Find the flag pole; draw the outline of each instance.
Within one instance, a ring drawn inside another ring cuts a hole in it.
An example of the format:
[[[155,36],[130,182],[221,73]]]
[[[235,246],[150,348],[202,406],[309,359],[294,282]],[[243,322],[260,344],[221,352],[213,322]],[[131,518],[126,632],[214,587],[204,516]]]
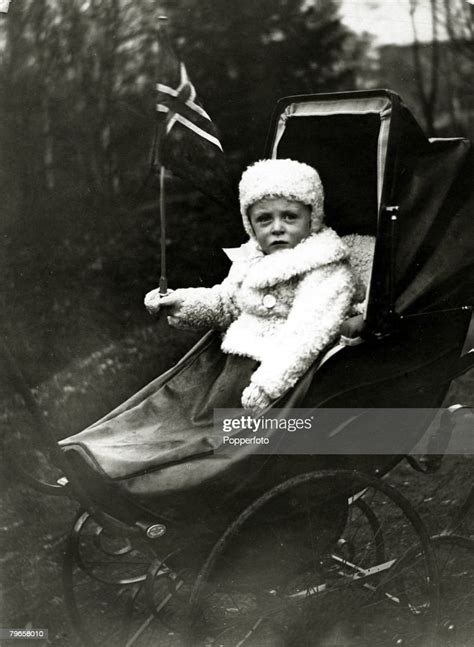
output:
[[[160,170],[160,201],[159,205],[160,209],[160,227],[161,271],[159,286],[159,293],[165,295],[168,289],[166,271],[167,273],[166,262],[166,220],[165,197],[165,177],[166,169],[162,164]]]
[[[165,180],[166,168],[161,164],[160,171],[160,243],[161,271],[159,285],[159,293],[163,295],[167,294],[168,289],[167,280],[166,253],[166,211]],[[168,19],[166,15],[160,15],[158,19],[158,29],[165,29]]]

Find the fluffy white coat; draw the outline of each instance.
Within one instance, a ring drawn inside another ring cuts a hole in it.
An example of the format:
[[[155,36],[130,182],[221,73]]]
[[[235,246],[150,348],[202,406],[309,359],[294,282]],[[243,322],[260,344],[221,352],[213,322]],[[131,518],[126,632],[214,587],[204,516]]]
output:
[[[341,239],[332,229],[326,227],[313,234],[291,249],[282,250],[270,255],[264,255],[254,240],[250,240],[239,248],[227,277],[222,283],[211,288],[193,288],[176,290],[174,294],[182,300],[178,313],[169,319],[171,324],[180,327],[205,327],[225,330],[221,347],[224,352],[253,358],[261,363],[250,380],[272,399],[276,399],[293,386],[326,346],[337,337],[341,325],[350,312],[352,302],[363,297],[358,288],[358,284],[347,262],[348,252]]]

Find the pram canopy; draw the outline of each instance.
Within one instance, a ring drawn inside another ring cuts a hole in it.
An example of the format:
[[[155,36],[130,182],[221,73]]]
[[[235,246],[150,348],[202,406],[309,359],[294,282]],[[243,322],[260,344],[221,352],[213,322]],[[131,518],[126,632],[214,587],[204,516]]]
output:
[[[351,233],[368,234],[377,237],[365,315],[368,326],[376,330],[384,328],[392,316],[461,306],[473,303],[474,255],[473,221],[474,199],[474,157],[470,142],[464,138],[428,139],[398,95],[386,90],[289,96],[279,101],[273,116],[266,148],[266,157],[292,158],[311,164],[319,170],[325,189],[327,222],[341,235]]]

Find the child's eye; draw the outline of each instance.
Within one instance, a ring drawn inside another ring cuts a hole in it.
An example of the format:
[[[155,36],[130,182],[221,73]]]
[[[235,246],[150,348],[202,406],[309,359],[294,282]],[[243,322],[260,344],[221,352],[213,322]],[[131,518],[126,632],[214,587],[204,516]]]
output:
[[[271,221],[272,218],[270,214],[258,214],[256,218],[256,223],[261,224],[265,224]]]
[[[284,214],[284,218],[289,221],[293,221],[297,219],[298,217],[298,215],[292,212],[287,212]]]

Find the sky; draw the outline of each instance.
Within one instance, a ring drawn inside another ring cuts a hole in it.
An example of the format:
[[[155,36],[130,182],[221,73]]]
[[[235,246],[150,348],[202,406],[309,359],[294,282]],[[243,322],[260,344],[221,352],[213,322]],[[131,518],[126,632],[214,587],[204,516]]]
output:
[[[377,44],[385,44],[390,43],[405,44],[413,41],[413,33],[409,10],[409,0],[342,0],[341,13],[344,23],[357,33],[366,31],[375,35]],[[418,40],[431,40],[431,23],[430,4],[429,0],[418,0],[418,6],[415,16]]]

